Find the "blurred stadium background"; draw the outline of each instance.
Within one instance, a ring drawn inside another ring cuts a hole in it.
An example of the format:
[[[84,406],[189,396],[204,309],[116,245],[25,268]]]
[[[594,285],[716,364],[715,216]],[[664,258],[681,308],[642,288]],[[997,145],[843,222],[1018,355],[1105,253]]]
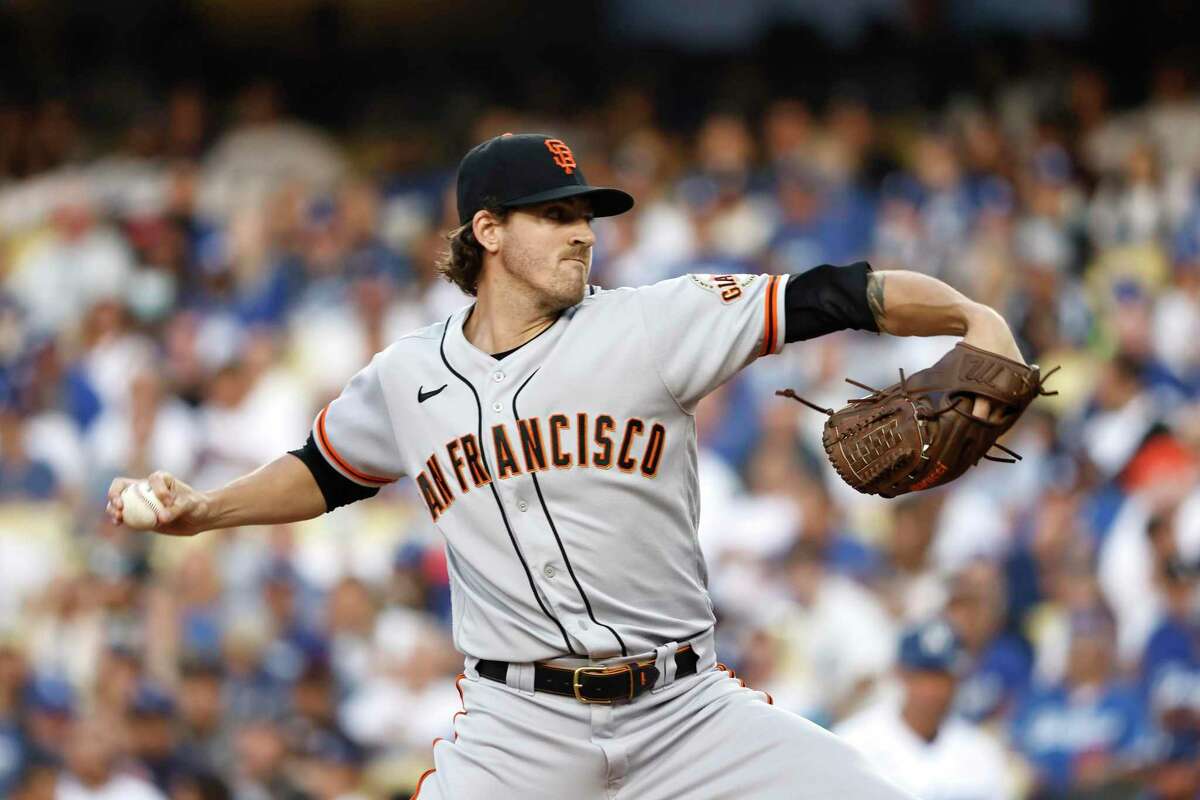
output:
[[[402,332],[444,317],[467,300],[434,274],[456,161],[470,145],[504,130],[551,131],[571,142],[592,183],[622,185],[639,200],[631,215],[599,221],[593,283],[637,285],[688,272],[788,272],[859,259],[936,275],[1006,314],[1028,359],[1061,367],[1058,397],[1039,401],[1006,442],[1026,457],[1018,466],[986,464],[949,488],[891,502],[860,497],[839,483],[818,452],[820,417],[772,394],[785,385],[830,405],[849,397],[843,374],[877,386],[934,359],[950,342],[844,334],[790,347],[721,388],[700,409],[703,544],[720,619],[720,657],[781,704],[830,727],[905,690],[894,672],[903,631],[938,615],[956,624],[970,658],[954,699],[958,721],[1003,750],[1005,797],[1193,799],[1200,795],[1200,627],[1196,589],[1200,549],[1200,108],[1196,4],[1180,1],[818,0],[317,2],[302,0],[64,2],[12,0],[0,3],[0,797],[407,798],[459,705],[442,545],[407,485],[304,525],[212,533],[181,541],[108,526],[102,497],[111,477],[166,469],[207,489],[303,444],[313,415],[373,353]]]

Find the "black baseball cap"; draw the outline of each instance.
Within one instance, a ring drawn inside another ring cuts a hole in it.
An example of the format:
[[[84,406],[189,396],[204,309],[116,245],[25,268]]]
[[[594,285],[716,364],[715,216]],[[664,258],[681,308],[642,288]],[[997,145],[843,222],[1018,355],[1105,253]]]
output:
[[[468,223],[479,210],[490,207],[513,208],[573,197],[588,197],[595,216],[611,216],[623,213],[634,205],[633,197],[620,189],[589,186],[569,147],[560,139],[547,134],[515,134],[507,133],[476,145],[460,162],[457,181],[457,200],[460,224]]]

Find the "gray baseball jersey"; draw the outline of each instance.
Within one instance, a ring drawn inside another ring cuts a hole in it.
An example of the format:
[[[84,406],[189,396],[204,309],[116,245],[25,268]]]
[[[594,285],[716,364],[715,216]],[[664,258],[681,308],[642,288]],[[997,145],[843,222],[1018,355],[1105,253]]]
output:
[[[686,641],[712,627],[714,618],[696,533],[699,508],[694,410],[699,400],[758,357],[778,352],[785,340],[783,275],[688,275],[638,289],[588,290],[587,296],[540,335],[500,360],[474,347],[463,334],[468,307],[440,323],[404,336],[375,357],[316,418],[312,435],[322,454],[339,473],[362,486],[377,487],[410,476],[447,544],[455,646],[467,656],[523,663],[570,655],[595,659],[647,652],[666,642]]]

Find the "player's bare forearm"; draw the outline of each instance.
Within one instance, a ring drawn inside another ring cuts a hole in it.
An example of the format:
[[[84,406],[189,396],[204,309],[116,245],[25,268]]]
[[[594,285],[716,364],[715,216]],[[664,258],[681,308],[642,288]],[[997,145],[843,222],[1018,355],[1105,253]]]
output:
[[[868,302],[880,331],[899,336],[925,336],[948,335],[962,336],[967,343],[1024,363],[1015,339],[1003,317],[992,308],[971,300],[940,280],[916,272],[898,271],[874,271],[868,276],[867,289]]]
[[[279,524],[311,519],[326,512],[325,499],[309,469],[296,456],[285,454],[255,471],[228,484],[221,489],[206,493],[208,507],[206,517],[209,529],[261,524]]]
[[[281,524],[315,518],[326,511],[325,499],[312,474],[299,458],[286,454],[217,490],[201,492],[168,473],[154,472],[147,478],[163,510],[153,531],[169,535],[190,536],[204,531],[248,525]],[[115,523],[123,522],[122,492],[134,479],[118,478],[113,481],[108,494],[108,513]]]

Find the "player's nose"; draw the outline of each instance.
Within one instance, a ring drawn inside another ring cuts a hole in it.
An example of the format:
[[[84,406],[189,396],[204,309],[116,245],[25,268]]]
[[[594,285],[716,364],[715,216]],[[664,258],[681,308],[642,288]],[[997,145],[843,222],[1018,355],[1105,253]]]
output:
[[[573,246],[581,246],[592,247],[595,242],[595,234],[591,227],[590,221],[585,220],[581,220],[572,227],[569,243]]]

